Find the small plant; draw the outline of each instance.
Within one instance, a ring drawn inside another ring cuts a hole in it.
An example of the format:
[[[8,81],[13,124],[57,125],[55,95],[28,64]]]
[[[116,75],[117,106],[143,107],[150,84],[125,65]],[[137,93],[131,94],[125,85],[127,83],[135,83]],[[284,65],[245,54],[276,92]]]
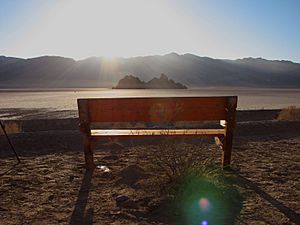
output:
[[[236,185],[236,182],[233,176],[226,175],[219,169],[202,166],[187,171],[183,176],[179,177],[172,187],[169,191],[171,198],[168,208],[172,210],[172,214],[178,215],[176,219],[180,224],[199,225],[223,225],[234,224],[239,217],[243,203],[243,199]]]
[[[156,146],[153,146],[153,149],[147,153],[147,157],[150,162],[151,168],[149,168],[153,171],[157,171],[162,179],[167,178],[167,181],[162,181],[165,183],[169,183],[181,176],[189,169],[196,168],[204,164],[212,164],[212,161],[216,158],[208,158],[203,155],[204,143],[198,143],[197,145],[189,144],[183,142],[171,140],[166,140]],[[216,154],[218,153],[216,150]]]
[[[165,141],[160,144],[154,149],[150,151],[146,158],[150,160],[151,170],[159,177],[158,182],[155,186],[161,188],[158,192],[159,196],[162,200],[159,207],[153,213],[157,218],[161,218],[160,221],[167,224],[210,225],[222,225],[235,224],[240,214],[243,204],[243,199],[238,187],[237,178],[233,174],[223,172],[221,168],[216,166],[212,158],[208,160],[203,152],[208,150],[206,145],[203,143],[195,145],[176,141]]]
[[[282,109],[277,118],[279,120],[300,120],[300,108],[298,108],[295,106],[290,106],[284,109]]]

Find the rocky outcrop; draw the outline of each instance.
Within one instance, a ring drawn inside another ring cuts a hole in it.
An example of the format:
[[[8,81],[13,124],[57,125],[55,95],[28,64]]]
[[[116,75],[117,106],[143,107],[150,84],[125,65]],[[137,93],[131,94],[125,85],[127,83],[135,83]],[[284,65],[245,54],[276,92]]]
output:
[[[184,85],[176,82],[171,79],[170,79],[164,74],[160,74],[162,75],[158,78],[154,78],[147,82],[141,81],[139,78],[132,75],[128,75],[123,78],[118,82],[117,86],[116,86],[112,88],[119,89],[186,89],[188,88]]]
[[[118,86],[112,87],[115,89],[144,89],[146,87],[146,83],[145,82],[140,80],[139,78],[132,75],[126,75],[124,78],[120,79],[117,85]]]

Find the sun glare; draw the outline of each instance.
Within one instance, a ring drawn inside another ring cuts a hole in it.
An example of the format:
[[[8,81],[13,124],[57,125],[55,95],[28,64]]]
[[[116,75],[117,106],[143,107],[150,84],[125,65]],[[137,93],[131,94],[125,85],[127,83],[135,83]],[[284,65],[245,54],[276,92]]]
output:
[[[122,56],[126,57],[130,56],[156,54],[163,54],[175,51],[180,52],[190,51],[186,46],[190,45],[192,50],[193,45],[199,40],[191,22],[185,17],[175,3],[168,0],[155,0],[151,1],[137,0],[120,1],[114,0],[92,0],[88,1],[78,0],[73,1],[68,0],[64,1],[56,1],[52,8],[48,9],[32,29],[28,33],[27,37],[22,39],[21,45],[15,47],[16,49],[25,51],[29,48],[33,55],[40,55],[44,52],[52,52],[56,55],[72,56],[76,58],[83,58],[93,56],[104,56],[111,57]],[[29,40],[35,40],[34,43]],[[31,42],[31,46],[27,45]],[[177,49],[173,48],[177,45]]]

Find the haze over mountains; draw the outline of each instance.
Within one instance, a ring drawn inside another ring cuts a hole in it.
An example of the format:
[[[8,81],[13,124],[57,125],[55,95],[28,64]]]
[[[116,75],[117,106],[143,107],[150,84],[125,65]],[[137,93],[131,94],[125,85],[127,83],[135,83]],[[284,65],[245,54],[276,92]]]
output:
[[[300,88],[300,64],[288,61],[270,60],[259,58],[248,58],[233,60],[224,60],[205,57],[201,57],[191,54],[179,55],[175,53],[171,53],[163,56],[150,56],[127,58],[106,59],[101,57],[94,57],[76,61],[74,59],[55,56],[44,56],[35,58],[27,59],[0,56],[0,88],[66,88],[111,87],[116,85],[118,81],[126,75],[131,74],[138,77],[144,81],[148,81],[162,73],[166,74],[169,78],[181,83],[191,88],[202,87],[262,87]]]

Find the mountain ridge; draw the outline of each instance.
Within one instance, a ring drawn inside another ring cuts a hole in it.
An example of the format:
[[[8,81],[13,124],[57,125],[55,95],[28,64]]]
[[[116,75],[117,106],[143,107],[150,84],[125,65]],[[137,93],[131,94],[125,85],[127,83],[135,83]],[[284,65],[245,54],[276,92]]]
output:
[[[180,54],[174,52],[164,55],[136,56],[138,57],[109,59],[102,57],[91,57],[80,60],[75,60],[71,58],[59,56],[49,56],[49,55],[26,59],[13,57],[0,56],[0,88],[70,88],[111,87],[126,75],[131,74],[145,81],[149,81],[154,75],[165,73],[172,79],[177,81],[189,87],[233,87],[300,88],[300,64],[285,60],[271,60],[249,57],[235,60],[227,59],[217,59],[208,57],[198,56],[190,53]]]

